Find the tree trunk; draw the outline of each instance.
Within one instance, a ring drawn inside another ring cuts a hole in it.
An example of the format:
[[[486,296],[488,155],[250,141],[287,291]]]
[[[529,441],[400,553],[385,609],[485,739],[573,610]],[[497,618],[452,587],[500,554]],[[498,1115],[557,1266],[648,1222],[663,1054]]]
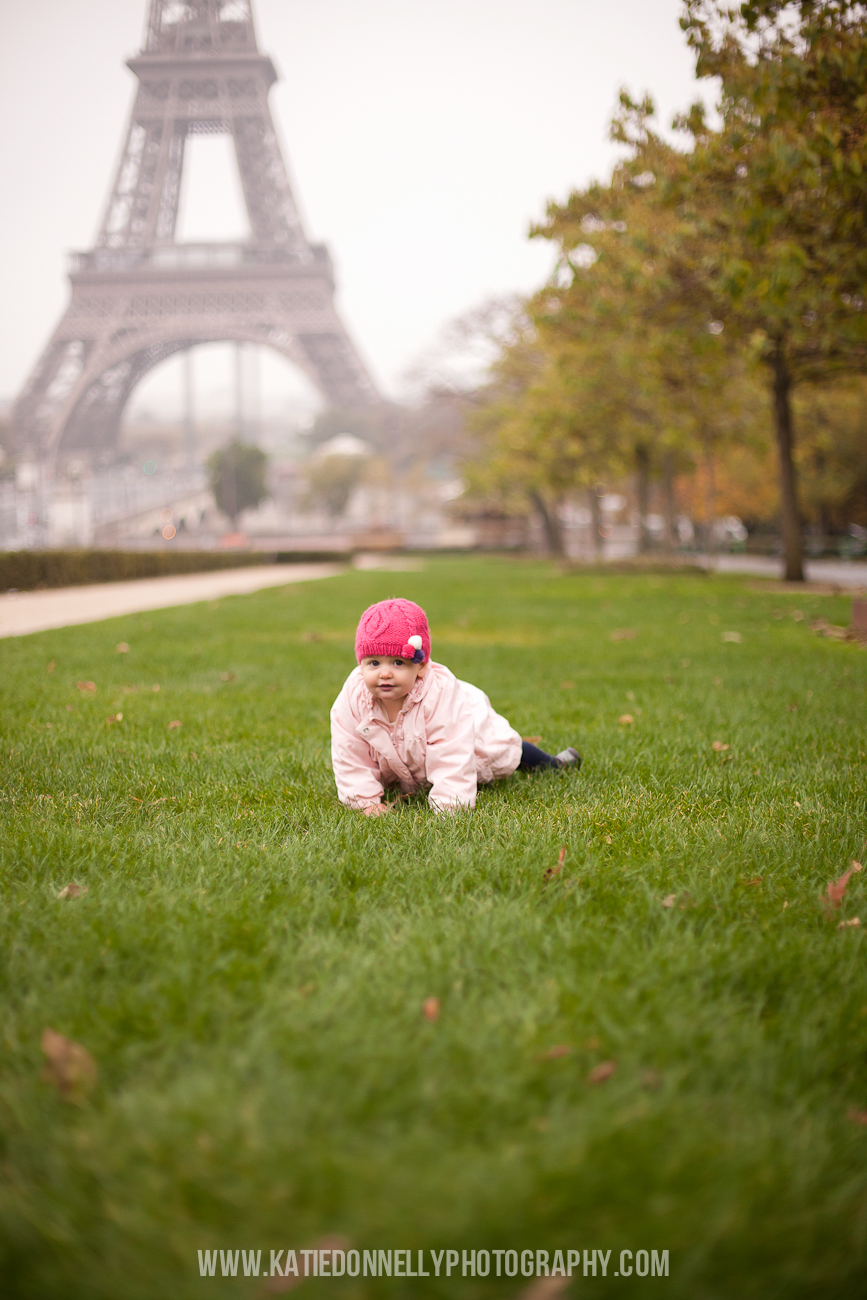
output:
[[[665,450],[663,457],[663,481],[665,526],[664,531],[664,540],[665,550],[670,554],[674,551],[676,535],[674,479],[673,456],[671,450]]]
[[[707,475],[706,484],[707,548],[712,567],[716,568],[716,556],[718,548],[718,540],[715,526],[717,513],[715,479],[715,464],[713,442],[713,436],[706,430],[704,436]]]
[[[636,471],[639,523],[639,554],[647,554],[650,550],[650,537],[647,520],[649,511],[650,468],[650,458],[647,446],[639,443],[635,448]]]
[[[556,513],[556,507],[549,507],[540,491],[535,489],[528,494],[541,519],[548,553],[555,556],[563,556],[565,549],[562,529]]]
[[[782,529],[786,580],[804,582],[804,576],[800,513],[798,504],[796,471],[793,457],[794,433],[791,403],[791,377],[781,344],[778,340],[771,359],[773,382],[775,427],[779,464],[780,512]]]
[[[591,488],[588,493],[591,519],[591,525],[595,562],[600,563],[604,557],[604,540],[601,530],[602,519],[600,498],[595,488]]]

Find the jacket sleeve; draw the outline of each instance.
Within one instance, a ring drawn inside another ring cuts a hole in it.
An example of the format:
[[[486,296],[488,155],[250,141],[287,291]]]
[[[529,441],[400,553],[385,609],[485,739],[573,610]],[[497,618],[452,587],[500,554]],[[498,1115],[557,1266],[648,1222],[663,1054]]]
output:
[[[332,763],[339,801],[346,806],[357,809],[382,802],[383,788],[380,771],[369,746],[354,730],[354,722],[344,688],[331,710],[331,741]]]
[[[430,710],[426,723],[426,775],[432,786],[429,795],[429,803],[437,811],[455,811],[461,808],[475,808],[477,785],[475,754],[475,729],[471,710],[461,698],[458,681],[453,680],[443,687],[443,697]]]

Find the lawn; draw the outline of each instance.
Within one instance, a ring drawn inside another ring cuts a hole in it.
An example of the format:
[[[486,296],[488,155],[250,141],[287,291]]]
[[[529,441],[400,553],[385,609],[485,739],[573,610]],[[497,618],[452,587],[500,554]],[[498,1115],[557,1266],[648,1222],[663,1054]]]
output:
[[[849,600],[718,577],[561,573],[542,562],[433,559],[419,572],[369,572],[0,642],[3,747],[0,1273],[4,1295],[39,1300],[159,1300],[277,1294],[282,1278],[201,1277],[197,1251],[248,1249],[298,1251],[337,1236],[353,1249],[421,1250],[479,1251],[580,1249],[599,1262],[598,1273],[572,1281],[564,1295],[785,1300],[863,1295],[867,1216],[867,875],[854,873],[838,909],[822,906],[826,886],[866,853],[867,652],[809,631],[813,616],[847,624]],[[352,664],[354,623],[366,604],[399,593],[421,602],[431,618],[434,657],[484,689],[517,729],[552,751],[574,742],[586,758],[581,773],[520,775],[482,790],[475,812],[437,818],[419,798],[370,821],[337,805],[328,762],[328,708]],[[308,1280],[303,1296],[515,1298],[529,1278],[461,1275]],[[42,1072],[40,1037],[46,1026],[84,1046],[98,1065],[97,1083],[66,1099]],[[669,1277],[619,1274],[620,1251],[669,1251]],[[72,880],[88,892],[57,899]]]

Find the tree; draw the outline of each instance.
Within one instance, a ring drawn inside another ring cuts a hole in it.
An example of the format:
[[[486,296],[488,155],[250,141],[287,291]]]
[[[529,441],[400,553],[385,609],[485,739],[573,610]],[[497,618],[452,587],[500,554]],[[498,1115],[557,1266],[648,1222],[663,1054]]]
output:
[[[682,285],[691,278],[699,295],[707,294],[725,325],[751,346],[769,374],[779,465],[781,516],[787,579],[803,580],[800,508],[797,489],[792,392],[797,384],[826,382],[837,375],[863,370],[867,361],[867,316],[863,294],[867,273],[867,206],[864,202],[864,176],[867,165],[867,13],[858,0],[756,0],[734,9],[715,0],[687,0],[682,25],[697,56],[697,76],[721,78],[721,129],[709,129],[702,106],[695,106],[680,123],[691,135],[695,147],[663,197],[680,214],[684,241],[679,254]]]
[[[364,455],[331,454],[312,461],[306,470],[310,498],[315,502],[322,504],[331,518],[336,519],[344,514],[352,491],[363,478],[366,468],[366,459]]]
[[[226,447],[215,451],[208,459],[209,484],[219,510],[230,519],[234,528],[238,515],[244,510],[257,507],[267,494],[265,483],[266,455],[262,450],[254,446],[234,441]]]

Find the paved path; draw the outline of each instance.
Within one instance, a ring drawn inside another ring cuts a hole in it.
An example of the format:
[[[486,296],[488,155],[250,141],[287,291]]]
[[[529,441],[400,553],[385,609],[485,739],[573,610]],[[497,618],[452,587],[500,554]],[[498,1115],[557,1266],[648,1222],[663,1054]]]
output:
[[[88,623],[125,614],[180,605],[336,575],[345,568],[341,564],[312,563],[256,566],[203,573],[106,583],[4,595],[0,596],[0,637],[17,636],[70,625]]]
[[[867,562],[862,560],[850,561],[831,559],[807,559],[805,563],[805,576],[809,582],[834,584],[844,587],[867,588]],[[706,555],[697,557],[698,562],[705,567],[714,567],[718,572],[749,574],[783,579],[783,560],[766,557],[721,554],[713,561]]]

